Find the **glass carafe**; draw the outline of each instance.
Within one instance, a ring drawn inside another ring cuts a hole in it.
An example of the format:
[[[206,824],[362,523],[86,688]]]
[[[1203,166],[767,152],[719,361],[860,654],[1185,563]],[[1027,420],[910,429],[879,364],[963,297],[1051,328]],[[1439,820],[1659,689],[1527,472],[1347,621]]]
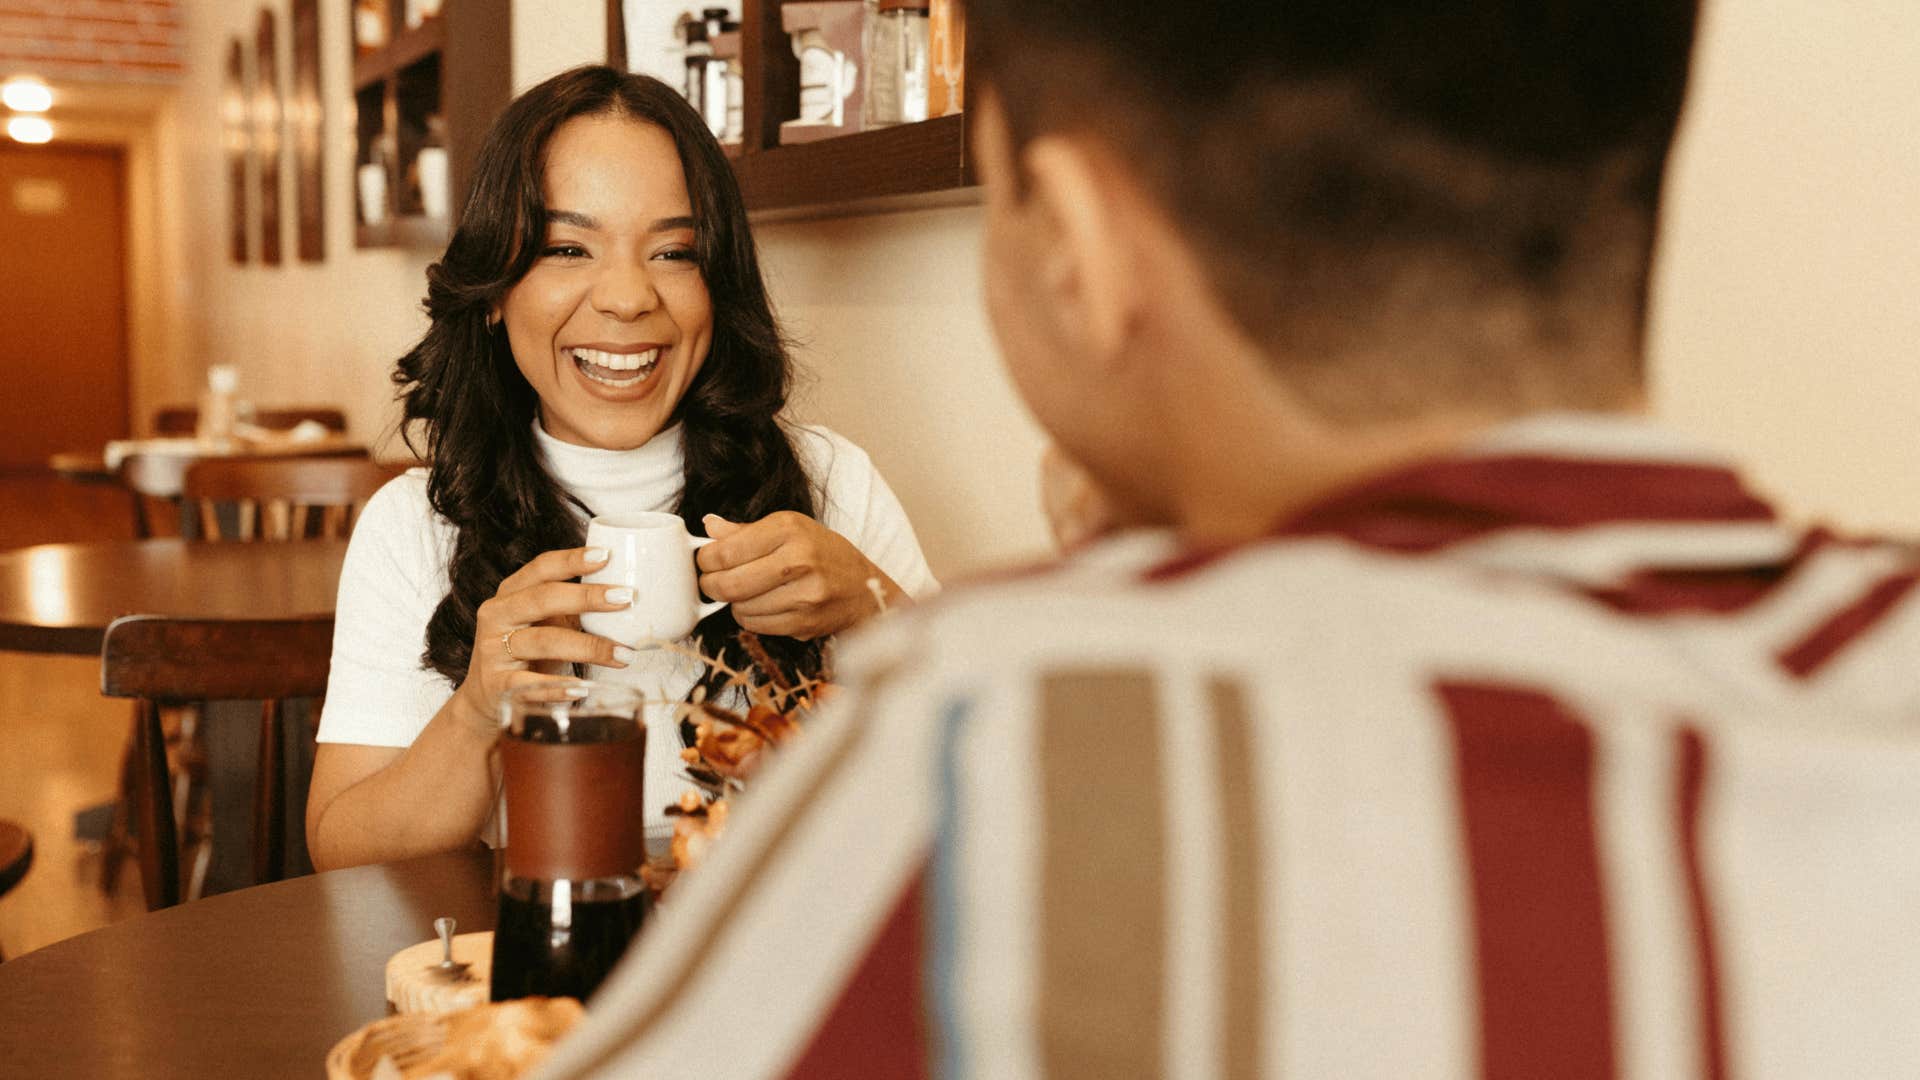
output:
[[[503,697],[500,747],[504,798],[505,850],[493,951],[491,997],[496,1001],[534,995],[587,998],[616,964],[646,917],[650,897],[637,872],[644,859],[643,784],[646,740],[639,695],[627,688],[597,684],[545,684],[519,688]]]

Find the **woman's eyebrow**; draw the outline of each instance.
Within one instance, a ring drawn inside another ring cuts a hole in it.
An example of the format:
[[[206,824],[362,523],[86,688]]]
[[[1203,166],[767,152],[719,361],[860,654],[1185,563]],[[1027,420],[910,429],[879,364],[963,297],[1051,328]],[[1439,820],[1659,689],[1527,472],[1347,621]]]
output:
[[[561,209],[551,209],[546,213],[548,224],[559,224],[568,225],[588,230],[598,231],[600,227],[599,221],[591,216],[580,212]]]
[[[550,209],[546,215],[549,225],[556,224],[571,226],[592,231],[600,231],[601,225],[597,219],[585,213],[561,209]],[[695,228],[696,223],[694,217],[682,215],[655,219],[649,226],[649,232],[656,233]]]

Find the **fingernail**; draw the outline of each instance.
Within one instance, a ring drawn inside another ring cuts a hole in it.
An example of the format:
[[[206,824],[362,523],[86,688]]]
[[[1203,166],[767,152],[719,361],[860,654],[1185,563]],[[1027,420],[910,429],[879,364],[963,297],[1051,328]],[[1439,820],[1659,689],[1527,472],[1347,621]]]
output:
[[[627,587],[615,587],[607,590],[604,597],[605,602],[615,604],[630,604],[634,598],[634,590]]]
[[[631,664],[637,655],[636,651],[629,647],[616,645],[613,651],[614,659],[623,665]]]
[[[588,563],[597,563],[606,561],[609,556],[608,549],[600,547],[590,547],[585,550],[585,558]]]
[[[564,695],[569,698],[578,699],[586,698],[591,692],[591,687],[584,685],[574,685],[564,688]]]

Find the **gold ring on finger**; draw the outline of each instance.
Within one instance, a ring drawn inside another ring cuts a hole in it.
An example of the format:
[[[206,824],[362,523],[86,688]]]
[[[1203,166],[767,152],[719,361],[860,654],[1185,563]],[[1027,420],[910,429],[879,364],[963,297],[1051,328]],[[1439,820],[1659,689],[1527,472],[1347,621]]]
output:
[[[502,645],[509,659],[515,662],[525,662],[514,653],[511,642],[514,635],[527,628],[523,627],[517,627],[504,632],[501,638]]]

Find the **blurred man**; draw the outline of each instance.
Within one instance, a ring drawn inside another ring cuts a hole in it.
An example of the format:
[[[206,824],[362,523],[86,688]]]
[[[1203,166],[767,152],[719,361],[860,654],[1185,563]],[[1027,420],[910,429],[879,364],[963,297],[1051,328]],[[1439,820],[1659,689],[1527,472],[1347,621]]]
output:
[[[678,886],[552,1076],[1327,1077],[1889,1076],[1920,1061],[1920,673],[1920,571],[1909,552],[1788,526],[1708,450],[1642,419],[1643,336],[1659,187],[1682,104],[1694,5],[1648,0],[1439,0],[1251,5],[1225,0],[972,0],[975,153],[987,186],[986,291],[1010,372],[1039,419],[1121,516],[1167,528],[1094,545],[1059,570],[954,595],[878,630],[842,657],[850,690],[748,797],[710,863]]]

